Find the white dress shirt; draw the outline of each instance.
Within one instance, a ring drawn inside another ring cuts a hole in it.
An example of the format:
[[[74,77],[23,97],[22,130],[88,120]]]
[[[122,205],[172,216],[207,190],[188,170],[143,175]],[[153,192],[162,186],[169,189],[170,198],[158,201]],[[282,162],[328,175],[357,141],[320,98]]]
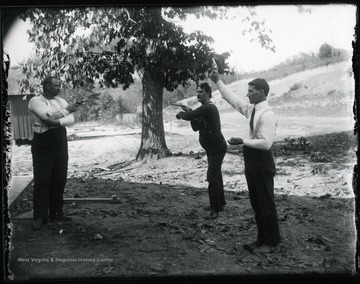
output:
[[[229,89],[226,86],[220,79],[216,84],[222,96],[228,103],[242,114],[248,119],[247,127],[247,131],[243,140],[243,144],[251,148],[265,150],[269,150],[271,147],[274,141],[276,133],[277,121],[275,114],[271,108],[266,100],[255,105],[251,104],[247,101],[237,96]],[[249,124],[252,111],[255,106],[254,131],[252,131]]]
[[[52,99],[46,99],[44,96],[40,95],[32,98],[29,102],[28,107],[33,123],[33,128],[34,132],[39,133],[43,133],[52,128],[60,127],[56,126],[49,127],[42,121],[45,120],[55,112],[61,112],[63,116],[62,118],[59,118],[60,126],[68,126],[74,123],[74,118],[73,114],[69,112],[66,108],[68,104],[62,97],[57,96]]]

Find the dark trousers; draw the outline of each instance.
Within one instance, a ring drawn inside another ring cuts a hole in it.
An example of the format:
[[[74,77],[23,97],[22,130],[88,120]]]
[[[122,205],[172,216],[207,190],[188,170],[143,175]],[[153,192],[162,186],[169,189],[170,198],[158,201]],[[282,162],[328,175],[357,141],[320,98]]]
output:
[[[281,241],[278,222],[277,212],[274,199],[274,177],[276,170],[274,160],[271,151],[253,149],[245,146],[243,147],[245,166],[245,174],[248,186],[250,201],[255,214],[255,218],[258,229],[258,233],[257,240],[267,245],[277,245]]]
[[[207,174],[208,188],[208,192],[210,201],[210,205],[211,209],[217,212],[221,211],[222,207],[226,204],[225,200],[223,182],[221,168],[224,157],[226,153],[226,147],[225,150],[215,153],[207,154],[208,166]]]
[[[34,133],[31,149],[33,161],[34,185],[33,207],[34,211],[33,217],[36,219],[48,220],[49,215],[61,214],[63,206],[63,194],[67,179],[68,157],[68,149],[66,133],[66,130],[63,126],[58,128],[49,130],[41,134]]]

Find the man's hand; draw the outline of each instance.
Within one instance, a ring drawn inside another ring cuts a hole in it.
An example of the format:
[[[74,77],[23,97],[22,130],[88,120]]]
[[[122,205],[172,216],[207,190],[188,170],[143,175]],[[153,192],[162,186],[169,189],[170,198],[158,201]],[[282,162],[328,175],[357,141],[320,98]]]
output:
[[[243,144],[243,139],[241,138],[235,137],[231,137],[228,141],[229,144],[232,145],[238,145]]]
[[[176,117],[177,119],[181,119],[181,113],[183,112],[180,112],[176,114]]]
[[[42,121],[49,127],[52,126],[60,126],[60,121],[58,119],[54,119],[54,118],[49,117],[45,120]]]
[[[184,105],[181,106],[183,111],[186,112],[188,112],[192,110],[192,109]]]
[[[209,75],[209,76],[214,83],[216,84],[219,80],[219,74],[217,70],[212,70]]]

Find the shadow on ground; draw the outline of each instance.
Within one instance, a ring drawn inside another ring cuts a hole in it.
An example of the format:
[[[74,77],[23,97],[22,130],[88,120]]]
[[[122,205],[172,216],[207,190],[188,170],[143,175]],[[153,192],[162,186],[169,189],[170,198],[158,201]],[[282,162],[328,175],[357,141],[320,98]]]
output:
[[[152,183],[133,183],[93,178],[86,179],[70,178],[66,186],[65,197],[110,197],[115,194],[121,202],[112,204],[69,203],[65,205],[65,212],[74,219],[65,223],[50,223],[39,231],[31,230],[31,219],[21,219],[15,217],[32,209],[32,183],[28,186],[11,206],[11,245],[8,264],[8,280],[122,278],[131,279],[135,277],[195,276],[224,275],[228,276],[271,275],[349,275],[354,274],[355,244],[354,200],[326,197],[304,197],[289,195],[277,195],[276,200],[283,242],[279,252],[270,254],[251,253],[243,249],[243,245],[252,241],[256,236],[256,227],[248,197],[246,192],[226,192],[227,205],[216,220],[206,220],[207,213],[204,209],[209,203],[206,189]]]

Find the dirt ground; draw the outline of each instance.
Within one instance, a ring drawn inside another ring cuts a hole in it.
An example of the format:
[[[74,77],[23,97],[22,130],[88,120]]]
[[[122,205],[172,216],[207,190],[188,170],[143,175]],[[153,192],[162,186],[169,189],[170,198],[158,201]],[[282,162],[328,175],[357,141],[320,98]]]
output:
[[[277,169],[275,181],[275,190],[282,240],[279,253],[262,254],[245,250],[242,246],[256,238],[256,227],[247,192],[241,147],[230,146],[223,165],[227,205],[216,220],[207,220],[205,207],[209,205],[205,179],[207,164],[205,154],[198,145],[196,137],[185,131],[173,132],[167,139],[167,144],[175,156],[145,164],[133,162],[140,140],[139,130],[135,129],[107,130],[90,129],[91,135],[87,136],[86,132],[69,132],[69,176],[64,197],[76,198],[116,196],[120,203],[65,203],[65,212],[74,219],[69,222],[49,224],[39,231],[31,230],[31,219],[15,218],[21,214],[32,209],[32,183],[28,186],[10,207],[10,246],[8,264],[8,279],[16,280],[53,279],[134,279],[138,277],[193,276],[206,276],[317,275],[354,275],[356,271],[355,262],[356,231],[355,226],[355,198],[353,190],[352,177],[357,140],[352,131],[310,136],[303,140],[298,139],[277,141],[273,147]],[[12,175],[32,175],[30,146],[13,146],[12,157]]]

